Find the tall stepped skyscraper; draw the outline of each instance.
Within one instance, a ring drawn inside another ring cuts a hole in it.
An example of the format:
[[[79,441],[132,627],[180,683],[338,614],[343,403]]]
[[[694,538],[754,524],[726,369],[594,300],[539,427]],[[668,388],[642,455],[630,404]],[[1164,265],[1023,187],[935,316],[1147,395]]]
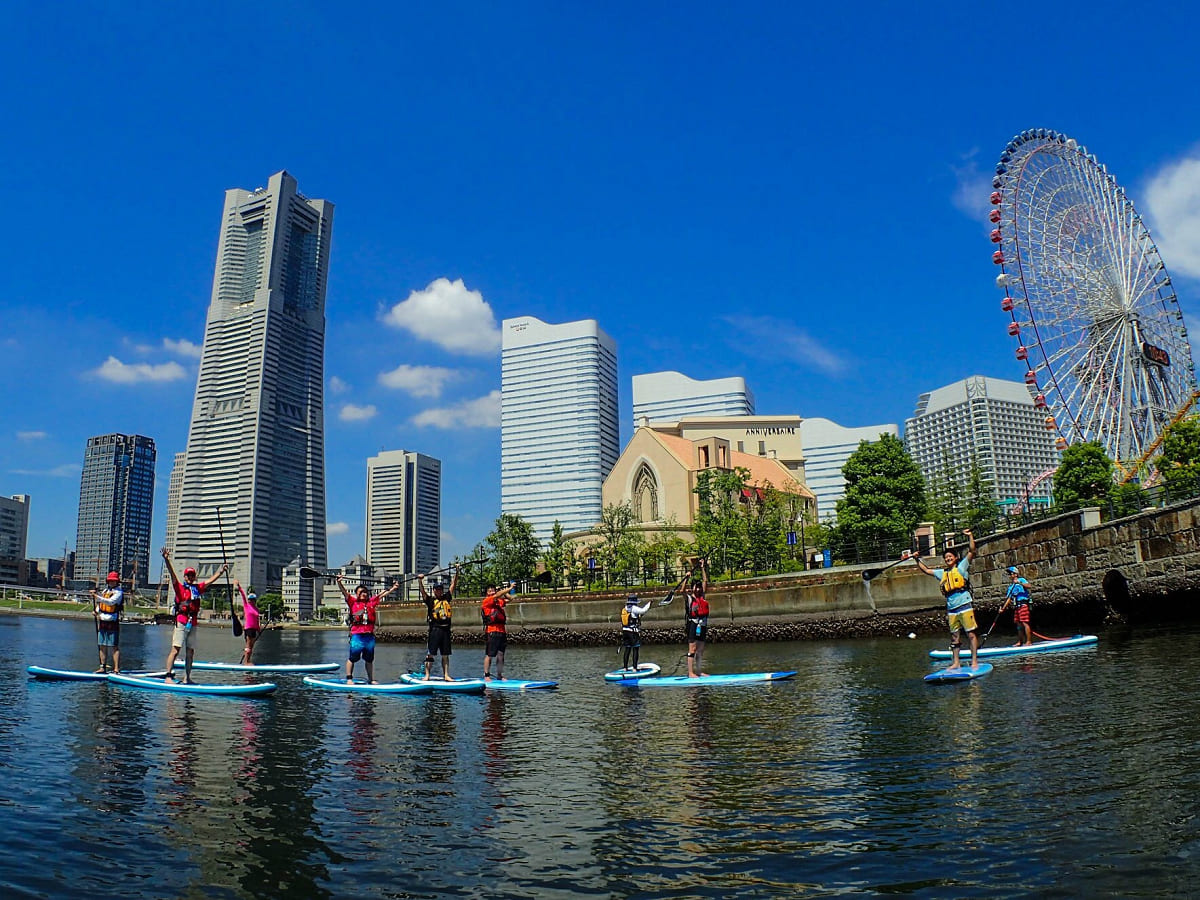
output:
[[[115,433],[88,438],[81,480],[77,527],[75,577],[102,586],[109,571],[117,571],[123,581],[146,586],[149,572],[151,529],[155,480],[156,447],[153,438]]]
[[[258,589],[280,586],[283,567],[296,560],[324,569],[327,559],[323,426],[324,309],[334,204],[301,196],[295,179],[285,171],[274,174],[264,189],[226,191],[212,294],[180,488],[174,547],[177,572],[185,565],[195,565],[202,580],[223,562],[217,510],[234,576]]]
[[[529,315],[502,321],[501,512],[522,515],[545,545],[557,520],[567,532],[589,529],[601,520],[603,482],[619,456],[617,347],[594,319],[551,325]]]

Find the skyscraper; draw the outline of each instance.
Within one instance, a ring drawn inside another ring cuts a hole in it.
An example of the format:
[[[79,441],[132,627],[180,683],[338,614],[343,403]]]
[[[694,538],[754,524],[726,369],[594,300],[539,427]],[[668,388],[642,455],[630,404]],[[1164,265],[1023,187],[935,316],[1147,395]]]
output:
[[[227,191],[201,362],[184,463],[175,536],[176,567],[194,565],[203,579],[222,563],[221,523],[231,571],[247,585],[279,588],[284,566],[296,560],[323,569],[327,559],[323,431],[323,387],[324,315],[333,204],[301,196],[292,175],[278,171],[263,189]]]
[[[429,572],[438,567],[440,555],[441,465],[439,460],[419,453],[401,450],[383,452],[367,459],[366,542],[366,558],[372,566],[384,568],[393,575]]]
[[[109,570],[118,572],[122,579],[144,586],[148,579],[155,474],[156,448],[152,438],[135,435],[110,434],[88,438],[81,481],[77,526],[75,578],[102,585]]]
[[[808,486],[817,497],[817,519],[822,523],[836,521],[836,502],[845,496],[845,481],[842,470],[850,455],[856,451],[862,441],[877,442],[883,433],[898,438],[899,430],[896,424],[849,428],[824,418],[804,419],[801,430],[806,458],[806,477]]]
[[[632,380],[633,410],[634,428],[641,426],[644,420],[651,422],[676,422],[683,418],[703,416],[708,417],[753,416],[755,412],[754,398],[742,376],[705,380],[696,380],[675,371],[665,371],[634,376]]]
[[[30,502],[30,495],[13,495],[9,498],[0,497],[0,582],[11,584],[25,583],[27,574],[25,556],[26,552]]]
[[[965,483],[975,458],[986,478],[991,481],[997,501],[1049,503],[1049,480],[1026,497],[1026,489],[1034,477],[1058,465],[1058,454],[1054,446],[1054,434],[1046,429],[1043,412],[1038,410],[1025,384],[980,376],[974,376],[921,395],[913,417],[905,422],[905,445],[927,479],[940,479],[947,473]]]
[[[519,515],[532,525],[539,540],[547,540],[557,519],[567,532],[589,529],[601,519],[603,482],[619,455],[619,422],[616,343],[591,320],[552,325],[529,316],[504,320],[502,327],[501,501],[502,513]]]

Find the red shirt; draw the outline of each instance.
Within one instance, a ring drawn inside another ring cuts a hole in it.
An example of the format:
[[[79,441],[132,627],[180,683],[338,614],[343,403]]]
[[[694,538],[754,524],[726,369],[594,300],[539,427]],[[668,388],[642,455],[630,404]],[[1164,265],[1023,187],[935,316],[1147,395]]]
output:
[[[506,633],[504,608],[507,601],[507,597],[485,597],[482,604],[482,608],[485,614],[494,612],[498,614],[499,621],[486,623],[485,628],[485,633]]]
[[[377,607],[380,601],[380,595],[375,595],[364,601],[358,600],[356,596],[346,597],[346,602],[349,608],[352,621],[351,620],[350,634],[374,634],[377,618]]]
[[[174,583],[176,614],[175,618],[178,624],[196,623],[200,607],[200,599],[209,588],[209,583],[203,582],[189,583],[185,581]]]

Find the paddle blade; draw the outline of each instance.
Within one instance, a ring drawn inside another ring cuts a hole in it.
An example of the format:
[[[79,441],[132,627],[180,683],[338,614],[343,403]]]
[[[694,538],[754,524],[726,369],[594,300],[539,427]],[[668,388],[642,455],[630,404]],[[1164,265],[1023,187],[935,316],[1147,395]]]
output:
[[[323,577],[323,575],[320,571],[310,567],[305,566],[301,566],[299,570],[299,577],[303,579],[313,579]]]
[[[870,581],[881,574],[883,570],[879,569],[868,569],[870,570],[865,570],[861,573],[864,581]]]
[[[243,632],[243,626],[238,616],[233,612],[231,611],[233,635],[236,637],[240,637]]]
[[[549,571],[545,571],[540,573],[533,578],[533,581],[543,584],[549,584],[553,579],[553,574]]]

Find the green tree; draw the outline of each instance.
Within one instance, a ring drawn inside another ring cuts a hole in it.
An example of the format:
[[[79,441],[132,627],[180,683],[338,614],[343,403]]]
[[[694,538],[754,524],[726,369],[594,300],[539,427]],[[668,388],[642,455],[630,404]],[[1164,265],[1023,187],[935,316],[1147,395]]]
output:
[[[972,452],[972,459],[964,494],[968,527],[978,536],[994,533],[1001,518],[1000,508],[996,498],[994,486],[983,470],[976,455]]]
[[[677,560],[686,552],[688,544],[680,538],[674,530],[677,524],[672,516],[666,523],[666,530],[656,532],[642,547],[641,554],[644,571],[665,582],[678,577],[675,573]]]
[[[566,538],[563,527],[557,519],[553,526],[551,538],[542,559],[544,567],[551,575],[551,585],[556,588],[562,584],[570,567],[575,555],[575,548],[574,543]]]
[[[1124,484],[1114,484],[1109,496],[1111,514],[1115,518],[1136,514],[1148,505],[1148,499],[1146,493],[1138,484],[1128,483]]]
[[[497,580],[513,580],[526,579],[533,576],[540,553],[540,543],[536,537],[530,524],[517,514],[503,514],[496,519],[493,531],[484,539],[490,551],[490,575]]]
[[[1084,442],[1070,445],[1063,451],[1060,464],[1053,478],[1055,507],[1067,511],[1089,506],[1099,506],[1109,497],[1114,481],[1114,465],[1098,442]]]
[[[908,454],[898,437],[882,433],[876,442],[862,441],[843,466],[846,494],[837,504],[837,533],[847,557],[856,550],[881,556],[888,556],[910,546],[914,529],[926,514],[927,508],[924,479],[919,468]]]
[[[595,551],[598,560],[604,571],[606,583],[613,583],[637,574],[640,562],[640,554],[643,538],[641,534],[632,530],[635,518],[631,505],[626,504],[609,504],[603,508],[601,519],[595,530],[600,539]]]
[[[694,491],[699,499],[697,516],[693,526],[698,553],[717,563],[711,567],[728,573],[745,558],[746,530],[746,519],[742,512],[743,493],[751,473],[742,466],[731,469],[704,469],[697,476]]]
[[[1156,458],[1154,464],[1164,483],[1169,498],[1180,499],[1194,496],[1200,492],[1200,418],[1193,416],[1174,424],[1166,431],[1161,447],[1161,455]]]
[[[964,493],[958,474],[952,469],[948,453],[943,453],[941,470],[927,478],[927,491],[928,513],[938,534],[950,534],[959,531],[964,519],[965,507]]]
[[[268,593],[259,595],[255,604],[266,621],[278,621],[282,619],[285,611],[285,604],[281,594]]]

